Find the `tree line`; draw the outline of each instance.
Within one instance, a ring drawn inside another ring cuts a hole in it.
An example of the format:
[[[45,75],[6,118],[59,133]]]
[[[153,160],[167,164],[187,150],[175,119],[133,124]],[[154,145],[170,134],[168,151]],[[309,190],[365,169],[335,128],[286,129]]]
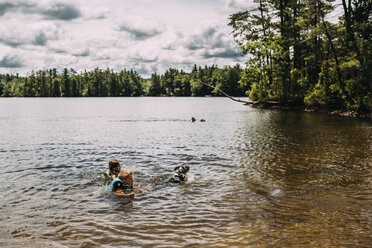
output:
[[[111,96],[187,96],[222,95],[219,89],[232,96],[246,95],[252,100],[260,102],[275,101],[315,108],[340,109],[347,109],[365,112],[372,112],[372,0],[341,0],[341,14],[337,20],[331,18],[336,6],[335,0],[254,0],[257,8],[229,15],[229,25],[234,29],[232,33],[240,46],[243,54],[248,54],[249,58],[244,69],[239,66],[219,68],[215,65],[202,67],[194,65],[190,74],[171,67],[162,75],[153,73],[150,79],[143,79],[136,71],[124,69],[117,73],[110,69],[103,70],[98,68],[78,73],[73,69],[65,69],[59,74],[56,69],[33,72],[24,78],[17,75],[0,75],[0,97],[73,97],[90,96],[94,97]],[[204,83],[214,86],[208,88]]]
[[[316,108],[327,108],[350,109],[361,111],[372,111],[372,83],[371,79],[372,67],[372,0],[342,0],[339,9],[342,13],[337,20],[332,20],[331,14],[337,4],[332,0],[254,0],[256,8],[250,11],[245,11],[233,14],[229,18],[234,37],[241,47],[244,54],[250,54],[250,58],[242,74],[241,85],[248,88],[247,94],[250,99],[260,101],[275,100],[286,103],[290,102]]]
[[[239,83],[240,77],[242,70],[238,64],[233,67],[227,66],[223,68],[219,68],[215,65],[202,67],[194,65],[191,72],[187,73],[182,70],[171,68],[165,71],[163,75],[153,73],[150,79],[143,79],[136,71],[123,69],[119,72],[115,72],[108,68],[104,70],[97,68],[91,71],[84,71],[79,73],[75,70],[65,68],[62,72],[58,72],[56,68],[45,70],[33,71],[27,76],[22,77],[18,75],[0,74],[0,96],[5,97],[108,97],[131,96],[203,96],[208,95],[219,96],[221,93],[203,84],[205,82],[217,87],[234,96],[243,96],[247,88],[242,87]]]

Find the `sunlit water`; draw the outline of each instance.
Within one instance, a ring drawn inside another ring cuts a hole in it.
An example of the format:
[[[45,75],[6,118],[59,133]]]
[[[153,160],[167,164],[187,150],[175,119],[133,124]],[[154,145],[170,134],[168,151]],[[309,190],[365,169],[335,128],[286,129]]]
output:
[[[109,98],[35,99],[0,99],[0,198],[0,247],[7,247],[369,247],[372,243],[372,193],[372,123],[365,121],[308,113],[253,109],[225,98]],[[123,169],[133,170],[136,196],[134,200],[120,199],[104,192],[100,174],[106,170],[110,159],[120,159]],[[187,184],[170,186],[164,183],[174,167],[183,164],[191,165]],[[191,117],[205,118],[206,122],[191,122]]]

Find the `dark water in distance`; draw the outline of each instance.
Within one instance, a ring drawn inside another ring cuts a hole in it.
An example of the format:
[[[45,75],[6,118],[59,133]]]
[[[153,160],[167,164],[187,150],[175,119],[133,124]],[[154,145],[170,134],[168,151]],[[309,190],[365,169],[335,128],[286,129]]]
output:
[[[370,247],[372,240],[371,226],[372,220],[372,124],[366,121],[309,113],[253,109],[225,98],[44,98],[26,99],[0,99],[0,247],[271,247]],[[133,170],[136,194],[134,201],[112,197],[104,193],[100,173],[105,171],[110,159],[120,159],[123,169]],[[169,186],[161,184],[177,165],[190,164],[189,181],[185,185]],[[193,117],[206,119],[205,123],[189,121]]]

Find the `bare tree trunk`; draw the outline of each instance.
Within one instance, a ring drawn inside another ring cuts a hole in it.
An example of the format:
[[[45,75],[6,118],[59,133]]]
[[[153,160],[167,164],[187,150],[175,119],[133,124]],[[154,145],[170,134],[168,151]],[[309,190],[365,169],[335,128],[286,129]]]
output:
[[[320,54],[318,53],[321,53],[320,42],[317,34],[314,37],[314,48],[315,60],[313,66],[314,68],[310,71],[312,72],[311,79],[313,79],[314,86],[318,81],[319,79],[320,68],[319,63],[320,65]],[[318,14],[320,7],[318,1],[314,1],[314,26],[315,30],[318,26],[318,23],[320,23],[318,16]]]
[[[265,26],[265,22],[266,22],[264,14],[264,7],[262,1],[263,0],[260,0],[259,3],[260,7],[259,8],[261,15],[262,28],[263,32],[264,42],[266,46],[267,42],[267,36],[266,31],[268,27]],[[268,72],[269,84],[272,85],[272,67],[268,68],[269,62],[270,64],[269,57],[269,52],[266,52],[266,56],[263,60],[264,62],[264,67],[263,67],[265,71],[267,70]],[[265,59],[266,57],[266,62],[265,64]]]
[[[288,102],[290,96],[288,78],[290,74],[290,67],[289,69],[290,63],[289,49],[288,40],[289,36],[288,35],[288,26],[289,16],[285,9],[288,5],[288,0],[280,0],[279,4],[280,12],[280,24],[281,26],[280,31],[281,35],[284,39],[283,45],[283,49],[285,54],[285,58],[282,59],[283,72],[282,76],[283,90],[283,97],[285,102]]]
[[[207,83],[202,82],[202,84],[203,84],[214,89],[218,91],[227,97],[234,101],[239,102],[246,104],[255,104],[255,102],[250,101],[246,101],[238,99],[235,98],[229,95],[223,91],[219,89],[214,86],[211,85]]]

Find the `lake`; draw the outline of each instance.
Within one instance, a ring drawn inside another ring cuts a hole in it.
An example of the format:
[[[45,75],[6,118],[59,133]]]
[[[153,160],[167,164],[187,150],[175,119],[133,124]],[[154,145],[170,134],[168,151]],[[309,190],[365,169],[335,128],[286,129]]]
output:
[[[372,242],[372,125],[369,121],[293,111],[261,110],[242,105],[225,98],[206,97],[202,98],[161,98],[140,97],[136,98],[0,98],[0,199],[0,247],[277,247],[369,247]],[[103,190],[105,184],[99,176],[106,170],[110,159],[119,159],[123,168],[133,171],[136,195],[133,200],[114,197]],[[189,164],[188,182],[181,185],[169,185],[164,183],[175,166]],[[191,123],[191,117],[198,120]],[[199,122],[202,117],[207,122]]]

